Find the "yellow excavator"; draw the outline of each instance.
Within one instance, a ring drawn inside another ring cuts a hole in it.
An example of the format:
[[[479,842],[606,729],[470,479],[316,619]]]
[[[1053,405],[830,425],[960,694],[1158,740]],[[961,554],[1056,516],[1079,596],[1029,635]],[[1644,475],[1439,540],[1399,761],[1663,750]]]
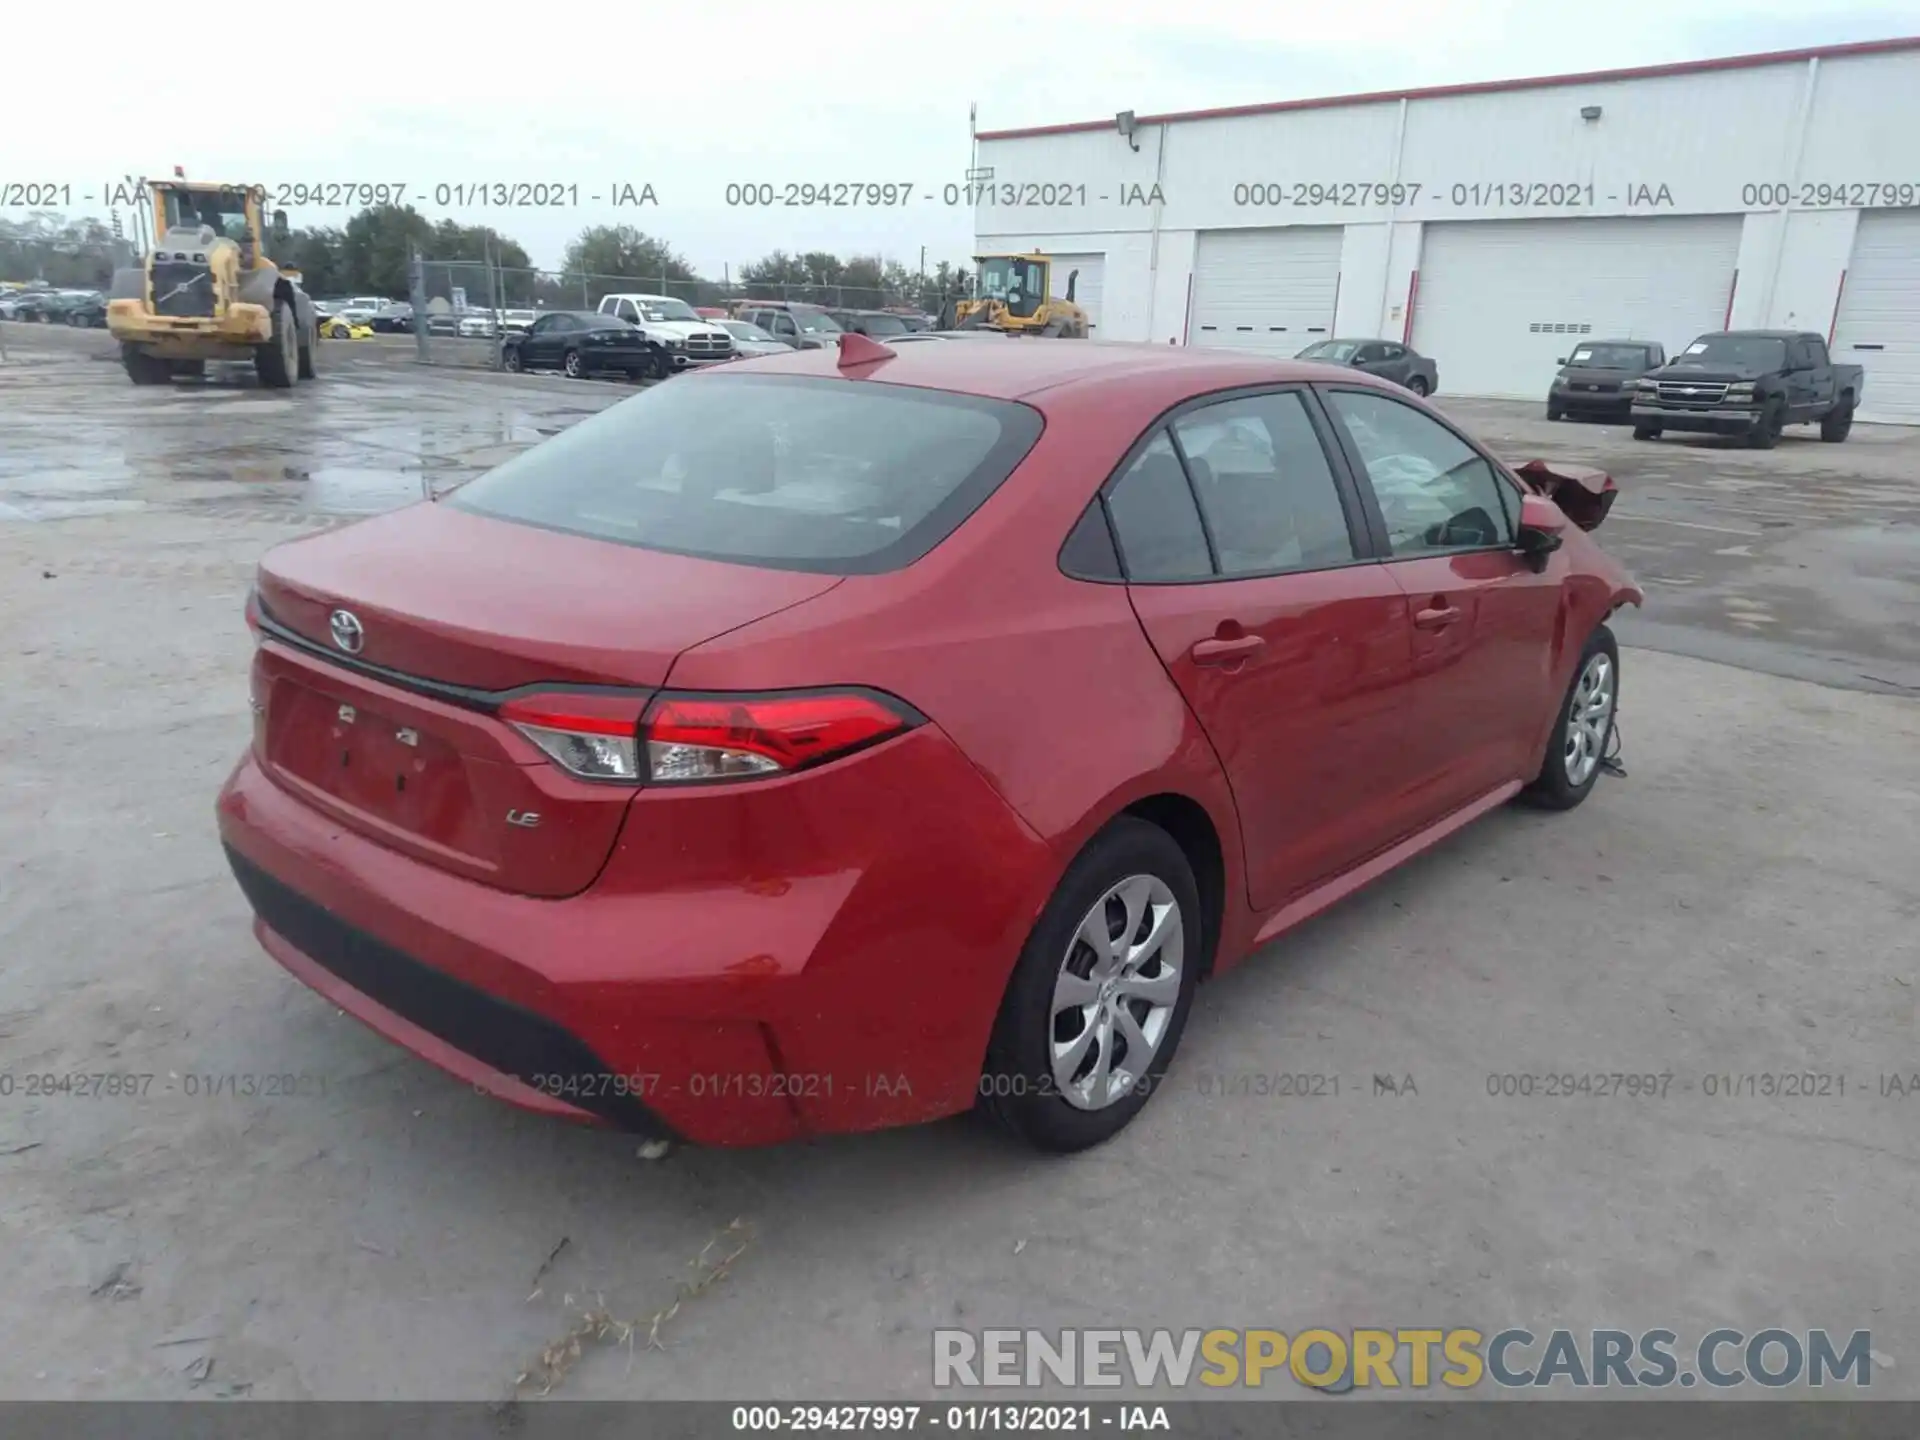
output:
[[[282,389],[313,376],[318,337],[316,313],[295,269],[278,265],[268,256],[268,232],[263,228],[264,186],[188,182],[178,169],[174,180],[142,182],[152,210],[141,227],[151,224],[152,244],[141,264],[116,271],[107,306],[107,327],[120,345],[125,369],[135,385],[163,384],[177,375],[202,373],[207,360],[251,361],[263,387]],[[272,213],[271,238],[284,241],[288,235],[284,210]]]
[[[951,329],[993,329],[1016,335],[1032,335],[1053,338],[1089,338],[1090,322],[1086,311],[1074,302],[1078,270],[1068,272],[1063,299],[1052,293],[1053,259],[1038,251],[1028,253],[973,256],[976,276],[975,297],[957,302]]]

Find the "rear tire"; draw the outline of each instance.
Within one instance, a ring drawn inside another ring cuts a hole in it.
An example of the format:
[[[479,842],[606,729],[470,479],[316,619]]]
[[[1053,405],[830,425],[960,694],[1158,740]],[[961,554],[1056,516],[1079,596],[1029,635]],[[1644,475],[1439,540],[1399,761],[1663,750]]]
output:
[[[1820,437],[1823,442],[1838,443],[1845,441],[1850,432],[1854,418],[1855,402],[1849,397],[1822,419],[1820,426]]]
[[[1660,427],[1652,425],[1636,425],[1632,432],[1632,439],[1639,441],[1651,441],[1660,439],[1662,432]]]
[[[167,383],[173,371],[168,361],[149,355],[132,345],[125,345],[123,349],[123,363],[130,380],[137,385],[155,385]]]
[[[1617,718],[1620,683],[1619,648],[1609,628],[1601,623],[1586,641],[1554,724],[1538,774],[1521,793],[1522,800],[1538,808],[1568,811],[1584,801],[1598,781]]]
[[[285,389],[293,385],[298,362],[295,319],[291,307],[283,302],[275,304],[272,323],[272,336],[269,341],[255,346],[255,368],[260,383],[264,388]]]
[[[1205,956],[1203,916],[1193,872],[1178,844],[1158,826],[1123,816],[1097,835],[1068,868],[1021,952],[1003,997],[980,1082],[981,1107],[1000,1125],[1038,1150],[1069,1154],[1102,1143],[1130,1123],[1159,1087],[1179,1042]],[[1134,1047],[1149,1045],[1143,1060]]]

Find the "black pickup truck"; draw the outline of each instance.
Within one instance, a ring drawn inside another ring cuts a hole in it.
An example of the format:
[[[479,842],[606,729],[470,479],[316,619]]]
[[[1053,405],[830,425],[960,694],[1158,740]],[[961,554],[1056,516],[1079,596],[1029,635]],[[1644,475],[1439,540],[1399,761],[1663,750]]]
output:
[[[1812,332],[1757,330],[1717,332],[1699,336],[1669,363],[1639,378],[1630,410],[1634,439],[1652,441],[1668,430],[1744,437],[1753,448],[1773,448],[1785,425],[1819,422],[1822,441],[1845,441],[1863,390],[1864,372],[1860,366],[1832,364],[1824,337]]]

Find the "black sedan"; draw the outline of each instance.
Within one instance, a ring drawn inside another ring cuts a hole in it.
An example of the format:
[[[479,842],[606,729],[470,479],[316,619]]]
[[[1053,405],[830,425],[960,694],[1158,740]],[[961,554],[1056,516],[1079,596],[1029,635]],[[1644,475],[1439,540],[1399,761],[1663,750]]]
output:
[[[1560,361],[1561,368],[1551,384],[1546,405],[1546,419],[1557,421],[1568,415],[1628,420],[1639,377],[1666,364],[1665,348],[1658,342],[1639,340],[1607,340],[1581,343]]]
[[[64,310],[64,320],[70,326],[78,328],[105,328],[107,323],[106,316],[106,300],[104,296],[96,294],[77,298]]]
[[[1399,343],[1366,339],[1330,339],[1307,347],[1296,358],[1354,368],[1401,385],[1421,397],[1437,392],[1437,367],[1434,361]]]
[[[662,378],[673,372],[672,358],[633,324],[613,316],[588,312],[545,312],[523,333],[508,332],[502,339],[502,363],[509,372],[555,369],[576,378],[609,373],[623,373],[631,379]]]

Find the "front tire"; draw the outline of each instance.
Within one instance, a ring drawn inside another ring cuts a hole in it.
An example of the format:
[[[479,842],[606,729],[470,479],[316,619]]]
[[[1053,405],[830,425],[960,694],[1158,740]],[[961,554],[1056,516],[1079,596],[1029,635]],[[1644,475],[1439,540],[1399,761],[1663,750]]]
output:
[[[135,345],[123,345],[123,363],[130,380],[137,385],[155,385],[167,383],[171,379],[172,370],[169,362],[145,353]]]
[[[1414,375],[1408,381],[1407,388],[1418,397],[1424,398],[1430,394],[1430,387],[1424,376]]]
[[[1756,427],[1748,436],[1748,444],[1752,449],[1769,450],[1776,446],[1783,432],[1785,421],[1785,406],[1776,400],[1766,407]]]
[[[1632,438],[1637,441],[1649,441],[1658,440],[1662,433],[1661,427],[1654,425],[1635,425],[1632,432]]]
[[[578,379],[584,377],[584,369],[582,359],[578,350],[570,350],[565,352],[563,359],[563,370],[568,377]]]
[[[1820,437],[1823,442],[1838,443],[1845,441],[1850,432],[1854,418],[1855,402],[1849,397],[1821,420]]]
[[[319,336],[317,330],[307,332],[304,343],[300,347],[298,352],[297,373],[300,380],[310,380],[316,377],[315,355],[318,349]]]
[[[1568,811],[1584,801],[1597,783],[1617,719],[1620,669],[1618,646],[1608,626],[1597,626],[1584,647],[1558,715],[1538,774],[1522,793],[1522,799],[1540,808]]]
[[[514,346],[505,348],[502,355],[502,368],[509,373],[522,373],[524,367],[520,347]]]
[[[1070,865],[1021,952],[1003,998],[981,1079],[981,1106],[999,1124],[1042,1152],[1071,1153],[1105,1142],[1133,1120],[1159,1086],[1178,1045],[1203,964],[1205,929],[1196,882],[1183,852],[1165,830],[1141,820],[1123,816],[1104,829]]]
[[[1565,413],[1559,406],[1549,403],[1546,407],[1546,419],[1550,422],[1559,422]]]
[[[671,376],[674,369],[671,358],[665,350],[656,347],[652,350],[648,372],[649,377],[654,380],[665,380]]]
[[[291,307],[282,301],[275,306],[272,324],[272,339],[255,347],[255,369],[262,387],[280,389],[291,388],[298,365],[296,323]]]

